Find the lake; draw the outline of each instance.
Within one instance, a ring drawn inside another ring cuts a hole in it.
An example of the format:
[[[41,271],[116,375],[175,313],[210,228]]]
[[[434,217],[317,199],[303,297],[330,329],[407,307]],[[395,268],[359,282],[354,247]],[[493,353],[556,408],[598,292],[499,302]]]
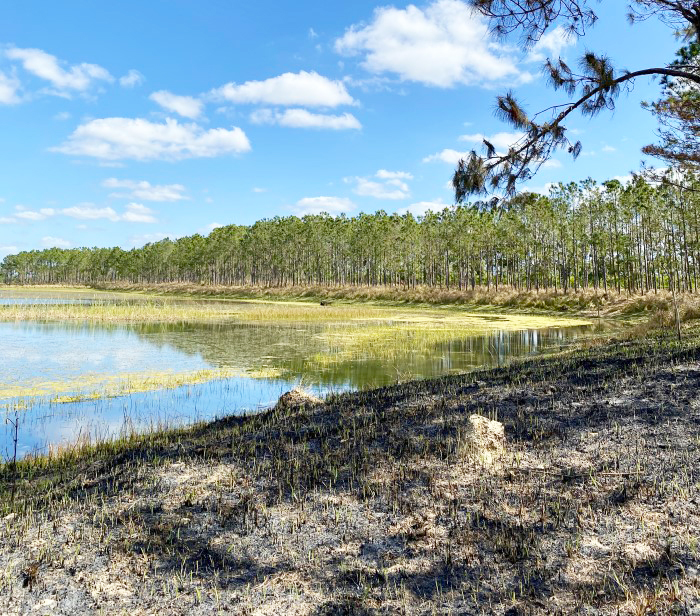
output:
[[[92,441],[145,430],[190,423],[234,413],[253,412],[271,406],[282,393],[298,385],[320,395],[335,391],[376,387],[416,378],[426,378],[504,364],[512,359],[562,347],[603,327],[570,320],[554,321],[550,318],[470,313],[454,310],[339,305],[325,311],[316,304],[204,301],[79,292],[0,290],[0,347],[2,351],[0,458],[13,456],[16,421],[18,457],[71,443]],[[138,309],[137,321],[124,322],[124,310]],[[72,317],[61,321],[59,310]]]

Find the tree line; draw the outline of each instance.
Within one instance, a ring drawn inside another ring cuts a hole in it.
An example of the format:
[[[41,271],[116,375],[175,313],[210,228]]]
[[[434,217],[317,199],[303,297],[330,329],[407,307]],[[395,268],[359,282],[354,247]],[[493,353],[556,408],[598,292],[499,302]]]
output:
[[[526,192],[506,200],[478,201],[420,215],[376,213],[334,217],[327,214],[279,217],[259,221],[250,226],[230,225],[214,229],[207,237],[197,234],[173,240],[167,238],[129,251],[118,247],[33,250],[7,256],[0,266],[0,277],[9,284],[191,283],[217,285],[295,286],[304,285],[398,286],[408,288],[420,285],[452,289],[497,288],[505,286],[522,290],[576,291],[595,288],[607,292],[652,292],[661,289],[696,292],[700,275],[700,181],[690,175],[679,181],[652,184],[639,177],[624,186],[617,179],[599,184],[591,180],[553,186],[548,197]]]

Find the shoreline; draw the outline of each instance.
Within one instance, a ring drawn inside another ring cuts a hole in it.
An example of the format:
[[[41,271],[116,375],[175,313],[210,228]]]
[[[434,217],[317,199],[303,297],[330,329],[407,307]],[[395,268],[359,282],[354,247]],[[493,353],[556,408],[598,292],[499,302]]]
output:
[[[585,609],[595,614],[685,613],[700,604],[700,333],[694,326],[680,343],[657,331],[643,340],[615,340],[549,358],[526,359],[506,367],[333,396],[326,403],[276,409],[244,418],[230,417],[185,429],[143,435],[19,462],[14,505],[9,504],[12,465],[0,466],[0,612],[22,614],[40,605],[56,614],[122,613],[213,614],[232,609],[253,614],[326,614],[435,613],[548,614]],[[504,423],[505,453],[491,466],[464,448],[465,423],[473,413]]]
[[[629,294],[600,290],[572,291],[536,290],[528,291],[509,288],[464,290],[421,287],[409,289],[377,286],[367,287],[295,286],[275,287],[243,286],[239,287],[180,283],[137,284],[125,283],[106,284],[101,283],[81,286],[53,284],[49,285],[0,285],[0,289],[10,290],[17,289],[52,290],[69,292],[73,290],[92,291],[98,293],[118,293],[157,298],[166,297],[203,300],[232,301],[288,302],[292,304],[328,301],[344,305],[357,303],[377,307],[456,309],[489,312],[499,311],[540,315],[574,316],[584,318],[623,318],[648,317],[672,308],[672,294],[665,291],[643,294]],[[679,295],[680,310],[690,312],[688,319],[700,316],[700,296],[696,294]]]

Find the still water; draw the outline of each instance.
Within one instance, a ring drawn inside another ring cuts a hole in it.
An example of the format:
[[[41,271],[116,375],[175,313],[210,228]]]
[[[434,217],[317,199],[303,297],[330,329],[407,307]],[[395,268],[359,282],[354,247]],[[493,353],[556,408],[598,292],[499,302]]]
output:
[[[0,379],[0,458],[12,458],[14,447],[14,423],[18,421],[17,438],[18,456],[81,440],[95,440],[165,426],[179,425],[230,414],[254,411],[271,406],[283,392],[299,385],[317,394],[386,385],[411,378],[426,378],[503,364],[512,359],[564,346],[595,329],[591,326],[504,331],[496,330],[476,335],[421,337],[402,329],[401,337],[380,345],[368,344],[348,351],[332,337],[333,327],[343,327],[344,335],[353,335],[347,324],[284,324],[225,322],[189,323],[110,324],[18,321],[0,323],[1,374]],[[169,386],[115,395],[114,382],[125,382],[140,375],[155,375]],[[226,371],[227,376],[200,383],[178,385],[178,376],[205,370]],[[79,297],[4,297],[0,292],[0,302],[82,302],[91,300]],[[376,324],[352,324],[356,329]]]

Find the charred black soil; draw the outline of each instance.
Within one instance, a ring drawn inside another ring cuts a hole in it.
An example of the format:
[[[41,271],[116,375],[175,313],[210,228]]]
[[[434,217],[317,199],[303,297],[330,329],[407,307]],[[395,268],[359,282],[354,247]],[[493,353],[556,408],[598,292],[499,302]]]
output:
[[[680,343],[658,333],[641,340],[617,340],[555,357],[518,362],[506,368],[332,397],[322,404],[285,405],[251,418],[232,417],[184,430],[156,433],[68,451],[57,457],[26,460],[0,468],[0,613],[6,614],[502,614],[700,614],[700,332],[694,330]],[[506,451],[494,459],[479,454],[465,440],[472,413],[500,421],[505,427]]]

